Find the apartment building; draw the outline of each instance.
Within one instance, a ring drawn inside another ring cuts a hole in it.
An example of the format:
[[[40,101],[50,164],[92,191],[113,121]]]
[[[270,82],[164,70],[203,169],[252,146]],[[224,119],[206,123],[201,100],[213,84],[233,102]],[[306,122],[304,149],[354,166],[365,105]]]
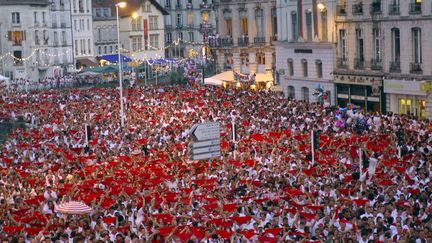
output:
[[[100,56],[112,54],[116,54],[118,46],[117,29],[116,10],[115,6],[116,2],[114,1],[100,0],[93,0],[92,4],[93,10],[93,34],[95,54],[96,56]]]
[[[93,35],[92,4],[92,0],[70,0],[70,6],[72,29],[73,51],[75,64],[77,68],[95,65],[95,56]]]

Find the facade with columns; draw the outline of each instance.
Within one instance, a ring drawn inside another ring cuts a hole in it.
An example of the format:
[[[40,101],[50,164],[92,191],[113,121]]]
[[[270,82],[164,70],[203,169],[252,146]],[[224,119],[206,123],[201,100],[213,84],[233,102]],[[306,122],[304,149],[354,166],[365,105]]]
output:
[[[336,0],[327,0],[318,2],[317,0],[305,1],[300,0],[294,1],[277,0],[278,30],[278,40],[276,43],[276,68],[280,81],[280,85],[285,94],[288,98],[313,102],[317,102],[317,97],[314,97],[313,90],[319,87],[325,91],[324,102],[328,105],[334,105],[334,88],[332,72],[334,68],[335,50],[334,43],[335,39],[334,32],[334,12],[336,8]]]
[[[202,55],[203,42],[207,42],[207,37],[215,32],[215,19],[212,0],[160,0],[159,1],[170,14],[165,16],[165,44],[168,48],[166,50],[166,57],[190,57]]]
[[[215,5],[217,32],[216,39],[209,44],[216,51],[217,64],[219,71],[230,70],[245,74],[262,73],[270,73],[274,70],[276,57],[274,44],[277,34],[277,24],[275,0],[219,0],[214,1]]]
[[[337,101],[338,105],[354,104],[370,111],[390,112],[414,115],[418,117],[432,118],[432,110],[430,86],[432,78],[432,35],[430,29],[432,10],[432,0],[373,0],[353,1],[339,0],[337,4],[336,19],[336,68],[334,72],[334,80],[336,88]]]
[[[92,0],[70,0],[71,7],[72,35],[73,50],[75,63],[76,67],[88,66],[94,64],[95,58],[93,31],[92,8]]]

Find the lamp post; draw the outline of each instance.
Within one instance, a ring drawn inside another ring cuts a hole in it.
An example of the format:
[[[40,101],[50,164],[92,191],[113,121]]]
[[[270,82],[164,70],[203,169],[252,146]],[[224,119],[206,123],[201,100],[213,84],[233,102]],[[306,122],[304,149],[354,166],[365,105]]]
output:
[[[123,93],[122,74],[122,66],[121,53],[120,34],[119,15],[119,8],[123,8],[126,7],[126,2],[120,2],[115,5],[116,7],[116,15],[117,27],[118,47],[118,55],[119,75],[119,80],[120,100],[120,113],[121,123],[121,127],[124,127],[125,120],[124,115],[124,106]]]

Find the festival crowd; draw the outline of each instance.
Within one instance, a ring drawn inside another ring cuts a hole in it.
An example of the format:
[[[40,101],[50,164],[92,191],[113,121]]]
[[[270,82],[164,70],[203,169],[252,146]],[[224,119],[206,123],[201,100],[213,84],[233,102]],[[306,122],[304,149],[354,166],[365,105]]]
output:
[[[118,89],[55,90],[24,92],[1,92],[0,113],[14,121],[20,117],[27,121],[39,121],[25,130],[16,128],[0,147],[0,239],[5,242],[295,242],[432,242],[432,183],[431,179],[432,123],[427,120],[418,120],[408,116],[371,114],[361,110],[347,110],[336,108],[325,108],[318,104],[286,99],[282,93],[226,90],[217,87],[192,88],[179,86],[147,87],[125,90],[126,127],[120,128]],[[193,124],[212,121],[221,123],[221,157],[205,161],[189,160],[191,138],[189,131]],[[93,209],[92,213],[80,215],[63,214],[57,211],[57,206],[68,201],[81,201]],[[319,132],[319,142],[313,157],[311,150],[311,129]],[[232,142],[232,119],[236,122],[236,143]],[[86,135],[84,124],[89,124],[91,132]]]

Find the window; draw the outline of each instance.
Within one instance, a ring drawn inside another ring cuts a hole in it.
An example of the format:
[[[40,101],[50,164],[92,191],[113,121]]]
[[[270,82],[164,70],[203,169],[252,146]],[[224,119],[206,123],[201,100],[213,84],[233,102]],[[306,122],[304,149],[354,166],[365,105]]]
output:
[[[142,50],[143,49],[142,46],[143,40],[142,42],[142,37],[132,37],[132,51],[137,52]]]
[[[58,43],[58,34],[55,30],[54,32],[54,44],[57,45]]]
[[[37,25],[38,23],[37,12],[34,12],[34,24]]]
[[[170,8],[171,8],[171,0],[166,0],[165,3],[165,7]]]
[[[39,45],[40,43],[38,30],[35,30],[34,34],[35,38],[35,45]]]
[[[400,31],[398,28],[394,28],[391,30],[392,44],[392,61],[395,62],[400,62]]]
[[[44,29],[43,34],[44,45],[47,45],[48,44],[49,36],[47,30],[45,30]]]
[[[303,77],[308,77],[308,64],[306,59],[302,59],[301,61],[302,65]]]
[[[344,29],[340,29],[339,32],[339,38],[340,58],[345,61],[347,60],[347,51],[346,34],[346,30]]]
[[[288,86],[287,89],[288,98],[291,99],[295,99],[295,87],[293,86]]]
[[[113,46],[111,44],[110,46],[109,50],[110,48],[110,53],[113,53]]]
[[[98,28],[97,33],[98,31],[98,36],[97,40],[100,41],[102,41],[102,32],[101,28]]]
[[[321,12],[321,36],[322,36],[321,40],[326,42],[328,40],[327,37],[328,33],[327,26],[327,13],[326,9],[323,9]]]
[[[302,100],[308,103],[309,101],[309,88],[306,87],[302,87],[301,90],[302,96]]]
[[[90,30],[90,21],[91,20],[87,19],[87,30]]]
[[[89,38],[87,41],[88,43],[88,47],[87,45],[88,49],[88,54],[91,55],[92,53],[91,48],[92,44],[91,46],[91,41]]]
[[[307,41],[312,41],[312,14],[311,10],[306,10],[306,23],[307,37]]]
[[[248,35],[248,18],[242,18],[241,21],[241,30],[243,35]]]
[[[194,42],[194,32],[189,32],[189,40],[190,42]]]
[[[21,24],[20,15],[20,13],[18,12],[12,12],[12,23],[13,25],[17,25]]]
[[[183,34],[184,33],[180,32],[178,34],[178,40],[184,41],[183,40]]]
[[[289,76],[294,76],[293,60],[294,59],[289,58],[287,61],[288,67],[288,71],[287,69]]]
[[[63,44],[66,44],[67,40],[66,39],[66,31],[62,31],[62,40]]]
[[[24,31],[8,31],[7,37],[8,35],[8,41],[14,42],[13,43],[14,46],[18,45],[18,46],[22,45],[22,41],[26,39],[26,32]]]
[[[264,21],[263,10],[261,9],[257,9],[255,12],[256,21],[257,33],[257,37],[264,37]]]
[[[167,33],[166,36],[166,41],[167,43],[171,43],[172,41],[172,33]]]
[[[187,25],[189,26],[193,26],[193,14],[192,12],[188,12],[187,15]]]
[[[230,18],[231,19],[227,19],[225,20],[227,33],[228,36],[232,36],[232,19]]]
[[[323,76],[322,66],[322,62],[321,60],[317,60],[315,61],[316,67],[317,77],[320,78],[324,77]]]
[[[45,24],[46,24],[46,13],[44,12],[42,12],[42,23]]]
[[[292,39],[293,41],[297,41],[298,37],[298,33],[297,18],[297,14],[296,12],[292,12],[291,14],[291,18],[292,28],[291,27],[292,33]]]
[[[364,60],[364,48],[363,33],[361,29],[357,29],[356,32],[356,52],[358,61],[362,63]]]
[[[150,46],[154,48],[159,48],[159,35],[157,34],[151,34],[150,37]]]
[[[100,45],[98,48],[98,55],[101,55],[102,53],[102,49]]]
[[[74,44],[75,50],[75,55],[77,56],[79,54],[78,49],[78,40],[75,40],[75,46]]]
[[[181,27],[182,25],[182,15],[179,13],[178,12],[176,21],[177,27]]]
[[[413,57],[413,62],[418,64],[422,63],[422,53],[421,34],[421,29],[419,28],[413,28],[412,31],[412,39]]]
[[[201,17],[203,22],[208,22],[209,20],[209,13],[207,12],[202,12]]]
[[[19,66],[23,65],[22,55],[22,51],[14,51],[13,54],[14,58],[15,56],[13,63],[15,64],[13,65]]]
[[[108,54],[107,50],[107,46],[104,46],[104,54]]]
[[[375,62],[380,62],[381,46],[380,30],[376,28],[374,29],[373,30],[373,35],[374,41],[373,39],[374,49],[374,56],[373,58]]]
[[[139,18],[135,19],[132,19],[131,23],[132,27],[132,31],[138,31],[142,30],[141,23],[141,19]]]
[[[265,54],[263,53],[257,53],[257,61],[258,65],[265,65]]]
[[[149,29],[152,30],[157,30],[158,28],[158,17],[156,16],[150,16],[149,19]]]

